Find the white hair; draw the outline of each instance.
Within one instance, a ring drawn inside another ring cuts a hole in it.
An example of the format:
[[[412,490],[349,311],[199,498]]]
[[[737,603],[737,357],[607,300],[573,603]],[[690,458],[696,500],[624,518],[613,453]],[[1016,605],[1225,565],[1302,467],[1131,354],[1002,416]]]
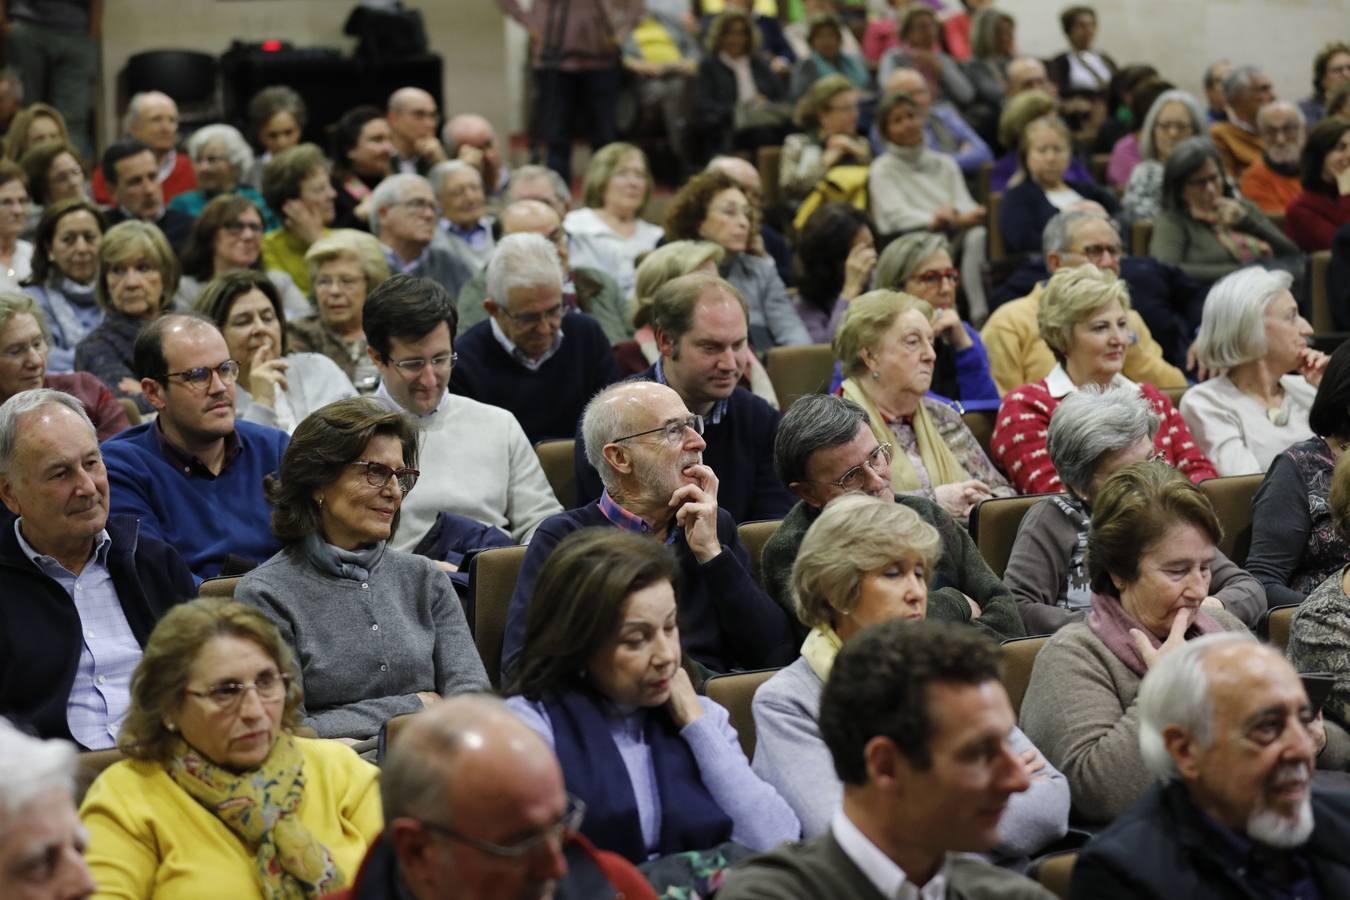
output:
[[[1133,387],[1106,387],[1089,384],[1063,398],[1053,413],[1047,433],[1047,452],[1064,486],[1083,497],[1089,497],[1091,484],[1103,455],[1131,447],[1143,439],[1153,439],[1159,426],[1159,419],[1148,400]]]
[[[133,125],[139,118],[142,107],[147,100],[154,99],[168,99],[177,110],[177,103],[168,95],[160,91],[137,92],[130,98],[123,121],[123,132],[129,134]]]
[[[1194,345],[1195,353],[1202,364],[1208,367],[1228,369],[1263,357],[1267,349],[1264,321],[1265,311],[1273,300],[1291,287],[1293,279],[1288,272],[1267,270],[1259,266],[1251,266],[1232,273],[1219,280],[1210,290],[1204,302],[1201,324]]]
[[[7,830],[9,820],[18,815],[29,802],[51,789],[58,788],[74,793],[77,754],[76,748],[68,742],[60,740],[44,740],[24,734],[4,718],[0,716],[0,757],[5,763],[0,769],[0,834]]]
[[[1262,106],[1258,111],[1256,118],[1256,124],[1259,128],[1267,114],[1280,111],[1293,113],[1300,128],[1306,128],[1307,122],[1305,115],[1298,105],[1287,101],[1276,99]]]
[[[430,185],[426,178],[412,173],[397,173],[386,177],[377,185],[371,195],[368,217],[371,233],[378,237],[381,230],[379,212],[403,201],[405,186],[415,183]]]
[[[81,402],[70,394],[47,388],[38,388],[20,392],[12,396],[0,406],[0,476],[8,474],[16,455],[20,429],[20,417],[49,405],[59,405],[71,410],[82,420],[93,434],[96,430]],[[0,753],[0,760],[5,757]]]
[[[507,306],[511,291],[519,288],[556,287],[560,292],[562,287],[562,268],[560,258],[554,243],[541,235],[531,232],[521,232],[507,235],[496,244],[486,271],[486,295],[503,308]]]
[[[1138,134],[1138,147],[1141,158],[1147,160],[1155,160],[1157,151],[1153,139],[1156,123],[1162,111],[1167,105],[1175,103],[1182,105],[1190,116],[1194,136],[1202,136],[1208,132],[1208,120],[1204,108],[1192,94],[1183,90],[1172,89],[1164,92],[1158,96],[1150,107]]]
[[[444,188],[444,180],[450,175],[465,171],[473,172],[478,179],[481,187],[482,183],[482,176],[479,170],[465,161],[457,159],[450,159],[438,163],[429,170],[426,177],[434,192],[439,195]]]
[[[512,171],[505,190],[505,197],[508,202],[516,201],[513,191],[513,186],[525,181],[537,178],[543,178],[547,180],[552,188],[554,195],[562,209],[566,210],[571,204],[571,191],[565,180],[555,171],[544,166],[531,164],[519,167]]]
[[[1214,706],[1204,660],[1211,652],[1240,643],[1256,643],[1256,638],[1244,631],[1205,635],[1188,641],[1181,647],[1154,662],[1142,681],[1137,698],[1139,718],[1139,745],[1144,764],[1151,774],[1164,783],[1180,779],[1180,775],[1163,736],[1164,729],[1170,726],[1179,726],[1203,747],[1208,748],[1213,740]]]
[[[626,413],[630,404],[617,404],[608,402],[617,394],[632,388],[629,382],[620,382],[602,389],[587,403],[582,416],[582,436],[587,460],[598,474],[607,491],[613,495],[618,485],[618,478],[603,454],[604,447],[631,427]]]
[[[194,163],[198,162],[206,147],[213,142],[220,142],[224,144],[229,161],[241,176],[248,172],[254,164],[254,154],[242,134],[233,126],[218,123],[202,127],[193,133],[187,143],[188,154]]]

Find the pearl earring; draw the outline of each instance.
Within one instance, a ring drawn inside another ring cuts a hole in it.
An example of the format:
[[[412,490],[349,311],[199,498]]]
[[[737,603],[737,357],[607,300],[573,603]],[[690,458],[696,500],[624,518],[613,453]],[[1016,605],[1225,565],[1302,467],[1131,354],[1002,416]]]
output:
[[[880,376],[878,371],[873,370],[871,373],[871,376],[874,381],[879,381]]]

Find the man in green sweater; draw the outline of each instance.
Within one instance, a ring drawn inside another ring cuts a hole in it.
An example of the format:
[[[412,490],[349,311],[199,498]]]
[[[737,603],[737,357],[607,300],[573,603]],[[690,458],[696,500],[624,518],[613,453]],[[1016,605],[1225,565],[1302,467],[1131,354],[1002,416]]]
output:
[[[858,492],[895,500],[911,508],[939,531],[943,547],[929,587],[928,616],[937,620],[973,623],[997,638],[1021,637],[1026,633],[1013,595],[987,566],[967,531],[935,503],[920,497],[892,494],[889,449],[877,443],[864,410],[850,400],[829,395],[810,395],[797,400],[780,421],[775,444],[775,466],[782,481],[800,498],[763,549],[761,571],[766,591],[797,622],[790,585],[792,568],[805,533],[828,501],[845,493]],[[805,626],[800,626],[800,637],[805,638]]]

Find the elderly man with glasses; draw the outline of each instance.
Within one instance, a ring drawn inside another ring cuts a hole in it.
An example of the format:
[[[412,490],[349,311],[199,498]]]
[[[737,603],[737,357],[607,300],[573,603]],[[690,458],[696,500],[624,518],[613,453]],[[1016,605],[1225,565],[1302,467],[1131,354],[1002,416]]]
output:
[[[264,494],[263,478],[278,470],[289,439],[284,431],[235,419],[235,400],[239,363],[230,358],[226,340],[212,322],[198,315],[172,314],[153,321],[136,338],[132,363],[144,394],[158,414],[155,421],[134,427],[104,442],[103,451],[113,495],[112,512],[138,517],[141,535],[171,544],[183,557],[198,579],[239,573],[272,556],[281,547],[271,531],[271,507]]]
[[[762,578],[769,594],[785,611],[803,639],[807,630],[797,622],[795,601],[790,586],[792,569],[805,534],[831,499],[849,493],[860,493],[900,503],[914,510],[922,520],[936,528],[942,543],[928,591],[928,617],[939,621],[972,622],[1000,639],[1025,635],[1014,598],[982,558],[968,532],[937,504],[921,497],[895,494],[891,487],[890,463],[895,449],[889,443],[879,445],[866,413],[858,404],[842,397],[818,394],[805,396],[796,401],[780,421],[774,448],[776,469],[780,478],[799,499],[763,548],[761,564]]]
[[[1300,179],[1302,151],[1307,137],[1305,118],[1299,107],[1290,102],[1277,100],[1262,107],[1258,112],[1256,122],[1263,146],[1261,157],[1247,168],[1240,180],[1240,189],[1243,195],[1268,215],[1283,215],[1286,209],[1303,190]]]
[[[410,416],[423,427],[419,489],[409,494],[400,509],[401,523],[388,545],[397,551],[421,553],[440,560],[450,559],[441,551],[473,549],[462,542],[463,535],[441,541],[450,518],[461,523],[464,519],[506,532],[514,542],[526,542],[544,519],[561,509],[524,431],[511,412],[448,392],[456,356],[453,349],[458,321],[453,299],[438,282],[397,274],[372,291],[362,312],[368,354],[379,373],[381,382],[375,396],[391,408]]]
[[[418,714],[400,733],[384,761],[379,782],[386,830],[372,846],[351,888],[333,895],[331,900],[436,900],[447,897],[471,897],[477,900],[618,896],[642,900],[656,897],[651,887],[633,865],[615,854],[597,850],[578,832],[586,806],[565,792],[561,769],[549,746],[499,700],[485,695],[461,694]]]
[[[750,575],[748,556],[738,537],[734,518],[718,505],[718,477],[704,462],[704,416],[691,414],[682,397],[669,386],[649,381],[626,381],[603,390],[587,406],[581,423],[589,460],[600,474],[604,489],[598,501],[558,514],[543,523],[528,547],[508,610],[503,653],[503,674],[509,673],[523,646],[534,581],[554,547],[568,534],[585,527],[615,527],[644,534],[668,544],[677,556],[680,574],[677,584],[680,635],[685,654],[706,670],[720,672],[786,664],[796,653],[786,613],[776,607]]]
[[[369,221],[371,232],[380,240],[391,274],[404,273],[436,281],[454,297],[473,276],[474,267],[469,258],[459,254],[450,246],[450,239],[438,229],[439,207],[430,182],[417,174],[396,174],[387,177],[378,184],[370,198]]]
[[[533,232],[508,235],[498,245],[487,268],[487,295],[482,303],[490,319],[465,331],[458,344],[461,363],[454,371],[450,387],[454,393],[509,410],[520,423],[531,443],[544,439],[570,437],[586,403],[598,391],[621,377],[608,338],[598,321],[581,312],[568,315],[563,296],[563,267],[554,243]]]
[[[192,573],[172,547],[149,536],[133,516],[109,515],[109,480],[92,423],[79,400],[63,392],[42,388],[17,393],[0,406],[0,498],[18,520],[0,514],[0,578],[5,586],[0,615],[0,714],[40,736],[74,741],[86,749],[111,749],[130,702],[129,681],[157,619],[171,606],[196,594]],[[6,882],[0,870],[0,896]]]

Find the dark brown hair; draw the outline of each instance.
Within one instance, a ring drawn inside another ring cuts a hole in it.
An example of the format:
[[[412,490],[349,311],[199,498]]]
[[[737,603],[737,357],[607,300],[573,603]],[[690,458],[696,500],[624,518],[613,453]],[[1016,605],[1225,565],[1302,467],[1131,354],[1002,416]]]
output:
[[[251,208],[258,213],[260,224],[265,221],[262,212],[253,201],[239,194],[227,193],[216,197],[208,202],[196,220],[182,257],[183,273],[203,282],[209,281],[214,275],[214,244],[219,231]],[[261,252],[251,268],[262,271]]]
[[[194,310],[210,319],[222,333],[229,318],[234,301],[256,289],[264,294],[271,304],[282,335],[279,355],[286,355],[287,334],[284,309],[278,289],[266,274],[251,269],[230,272],[210,281],[194,303]]]
[[[280,215],[286,202],[300,196],[303,182],[316,169],[327,170],[327,161],[321,149],[313,143],[302,143],[284,150],[265,165],[262,173],[261,188],[265,203]]]
[[[699,233],[713,199],[717,194],[730,189],[743,190],[738,182],[721,170],[704,171],[689,179],[673,198],[667,214],[665,226],[667,241],[680,240],[702,240]]]
[[[94,218],[100,234],[106,231],[107,227],[103,212],[91,201],[84,199],[68,199],[49,206],[45,209],[38,223],[34,244],[35,250],[33,254],[31,274],[25,285],[44,285],[49,278],[57,270],[50,258],[51,249],[55,239],[55,234],[61,220],[70,214],[81,211],[90,213]]]
[[[44,207],[48,202],[49,198],[48,172],[55,159],[62,154],[69,154],[80,166],[83,173],[84,166],[79,151],[66,141],[45,143],[30,149],[20,159],[19,164],[25,173],[30,194],[34,203]]]
[[[279,473],[265,477],[264,488],[268,501],[273,505],[272,532],[284,545],[295,546],[312,533],[320,533],[319,509],[313,497],[315,491],[333,483],[347,466],[358,459],[375,436],[388,435],[400,439],[405,466],[416,468],[420,440],[417,428],[401,413],[390,410],[372,398],[352,397],[333,402],[313,412],[296,427],[285,452]],[[395,531],[398,525],[397,513],[392,524]]]

